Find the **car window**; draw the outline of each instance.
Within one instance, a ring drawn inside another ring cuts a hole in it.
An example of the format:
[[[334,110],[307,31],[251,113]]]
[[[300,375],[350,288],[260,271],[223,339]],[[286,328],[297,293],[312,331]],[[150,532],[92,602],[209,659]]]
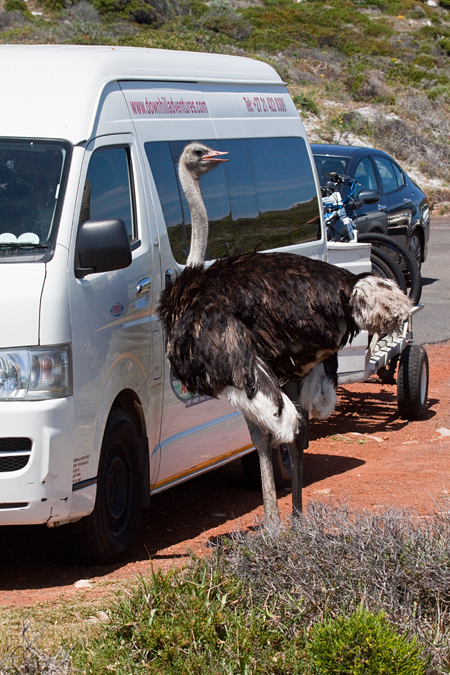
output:
[[[128,150],[124,147],[108,147],[96,149],[90,160],[84,190],[80,215],[80,224],[87,220],[123,219],[130,240],[135,239],[134,212],[132,198],[130,167]]]
[[[320,185],[325,186],[329,180],[327,173],[335,172],[342,175],[346,175],[349,159],[344,157],[334,157],[319,155],[314,155],[314,158],[318,174]]]
[[[392,163],[393,169],[396,176],[398,185],[399,187],[403,187],[405,185],[405,181],[403,173],[400,170],[396,164]]]
[[[398,170],[391,161],[383,157],[373,157],[378,170],[382,185],[383,191],[386,194],[394,191],[402,187],[403,181],[399,184],[398,173],[403,178]]]
[[[377,183],[374,170],[371,162],[369,158],[365,156],[358,164],[355,170],[354,174],[354,178],[360,185],[362,189],[377,189]]]

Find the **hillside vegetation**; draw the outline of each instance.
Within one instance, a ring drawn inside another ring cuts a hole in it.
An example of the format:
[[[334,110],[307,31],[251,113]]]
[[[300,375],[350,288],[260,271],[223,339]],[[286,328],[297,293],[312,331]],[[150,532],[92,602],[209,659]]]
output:
[[[449,178],[450,154],[449,136],[450,122],[450,0],[335,0],[328,2],[319,0],[160,0],[0,0],[0,43],[54,43],[122,45],[216,52],[250,56],[271,63],[287,83],[303,118],[312,141],[366,144],[384,149],[395,156],[426,190],[436,206],[450,199]]]

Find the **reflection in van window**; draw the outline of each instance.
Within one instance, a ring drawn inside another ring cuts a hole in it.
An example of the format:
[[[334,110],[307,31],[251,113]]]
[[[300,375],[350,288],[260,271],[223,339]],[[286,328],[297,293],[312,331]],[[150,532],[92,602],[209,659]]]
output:
[[[128,150],[124,147],[107,147],[97,149],[92,155],[89,164],[84,190],[80,215],[80,224],[87,220],[123,219],[131,241],[135,238],[133,222],[133,212]]]
[[[208,259],[222,258],[237,253],[283,247],[321,238],[319,208],[313,174],[305,142],[301,137],[288,138],[273,138],[214,140],[201,140],[207,145],[215,149],[229,152],[228,162],[201,177],[201,189],[209,220]],[[185,264],[189,252],[190,232],[190,211],[178,179],[178,162],[183,149],[190,141],[150,142],[144,145],[159,196],[173,254],[178,263]]]
[[[26,253],[26,244],[46,246],[55,239],[57,226],[56,222],[64,191],[63,175],[67,158],[70,153],[68,145],[62,142],[10,139],[0,139],[0,235],[1,253],[16,256]],[[12,245],[8,251],[8,244]]]

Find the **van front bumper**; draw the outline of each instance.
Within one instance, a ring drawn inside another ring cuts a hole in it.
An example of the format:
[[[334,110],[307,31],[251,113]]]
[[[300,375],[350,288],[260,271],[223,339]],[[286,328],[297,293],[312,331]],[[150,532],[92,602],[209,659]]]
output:
[[[19,525],[51,523],[61,521],[67,518],[70,511],[72,495],[74,408],[73,397],[60,399],[36,401],[9,401],[0,403],[0,525]]]

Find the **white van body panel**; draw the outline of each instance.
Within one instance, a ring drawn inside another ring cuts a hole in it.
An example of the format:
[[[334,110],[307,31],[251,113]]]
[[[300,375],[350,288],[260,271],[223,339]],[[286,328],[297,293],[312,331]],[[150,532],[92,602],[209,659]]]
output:
[[[143,407],[149,439],[152,449],[158,443],[159,426],[156,421],[160,416],[160,397],[153,384],[157,365],[161,373],[162,350],[156,356],[153,364],[152,344],[156,341],[151,332],[160,332],[156,322],[154,310],[161,286],[159,268],[158,249],[153,246],[151,205],[146,198],[140,167],[139,153],[132,133],[98,137],[87,146],[79,184],[83,186],[92,154],[99,149],[112,146],[126,146],[130,149],[134,170],[137,224],[139,228],[140,245],[133,252],[131,265],[124,269],[108,273],[92,274],[79,280],[69,275],[69,302],[72,326],[72,348],[74,373],[75,439],[76,451],[73,481],[75,485],[96,476],[101,443],[107,419],[113,403],[122,390],[131,390]],[[136,291],[138,282],[150,276],[152,282],[150,291],[139,296]],[[78,201],[75,211],[75,221],[78,222],[83,191],[79,190]],[[156,458],[152,457],[151,474],[157,475]],[[75,268],[74,248],[72,246],[69,267]],[[131,133],[132,125],[128,119],[128,128]],[[152,263],[155,248],[156,261]]]
[[[148,489],[155,493],[250,451],[252,446],[244,419],[224,401],[191,396],[172,376],[163,354],[163,337],[155,309],[166,278],[182,269],[172,252],[160,197],[145,150],[145,143],[200,140],[261,139],[298,137],[304,140],[318,200],[320,193],[314,164],[301,120],[284,84],[272,68],[262,62],[230,56],[117,47],[40,46],[4,45],[0,47],[0,89],[5,102],[0,111],[0,138],[68,141],[73,147],[53,257],[42,263],[0,260],[0,282],[5,320],[0,323],[0,348],[71,344],[73,367],[73,394],[64,398],[0,402],[0,524],[65,523],[89,514],[94,509],[100,452],[108,417],[116,401],[136,411],[142,446],[148,446]],[[76,277],[77,238],[87,174],[96,152],[110,148],[125,148],[130,163],[133,205],[132,261],[128,268]],[[1,442],[12,439],[30,439],[29,457],[23,468],[2,470],[10,457]],[[317,214],[319,238],[282,248],[318,259],[327,258],[323,222]]]
[[[0,90],[4,93],[5,102],[0,111],[1,136],[40,138],[64,138],[75,144],[93,137],[106,86],[122,80],[227,82],[280,83],[280,78],[270,66],[259,61],[239,57],[209,54],[173,52],[164,50],[140,49],[121,47],[85,47],[65,45],[0,45]]]
[[[38,344],[39,338],[39,314],[42,290],[44,283],[46,271],[44,264],[7,264],[0,264],[0,288],[2,289],[1,308],[0,348],[18,347]]]
[[[72,462],[73,434],[75,425],[73,397],[51,401],[9,401],[0,403],[1,437],[17,438],[26,437],[33,439],[29,463],[19,471],[0,472],[0,524],[35,524],[66,520],[70,515],[72,495]]]

